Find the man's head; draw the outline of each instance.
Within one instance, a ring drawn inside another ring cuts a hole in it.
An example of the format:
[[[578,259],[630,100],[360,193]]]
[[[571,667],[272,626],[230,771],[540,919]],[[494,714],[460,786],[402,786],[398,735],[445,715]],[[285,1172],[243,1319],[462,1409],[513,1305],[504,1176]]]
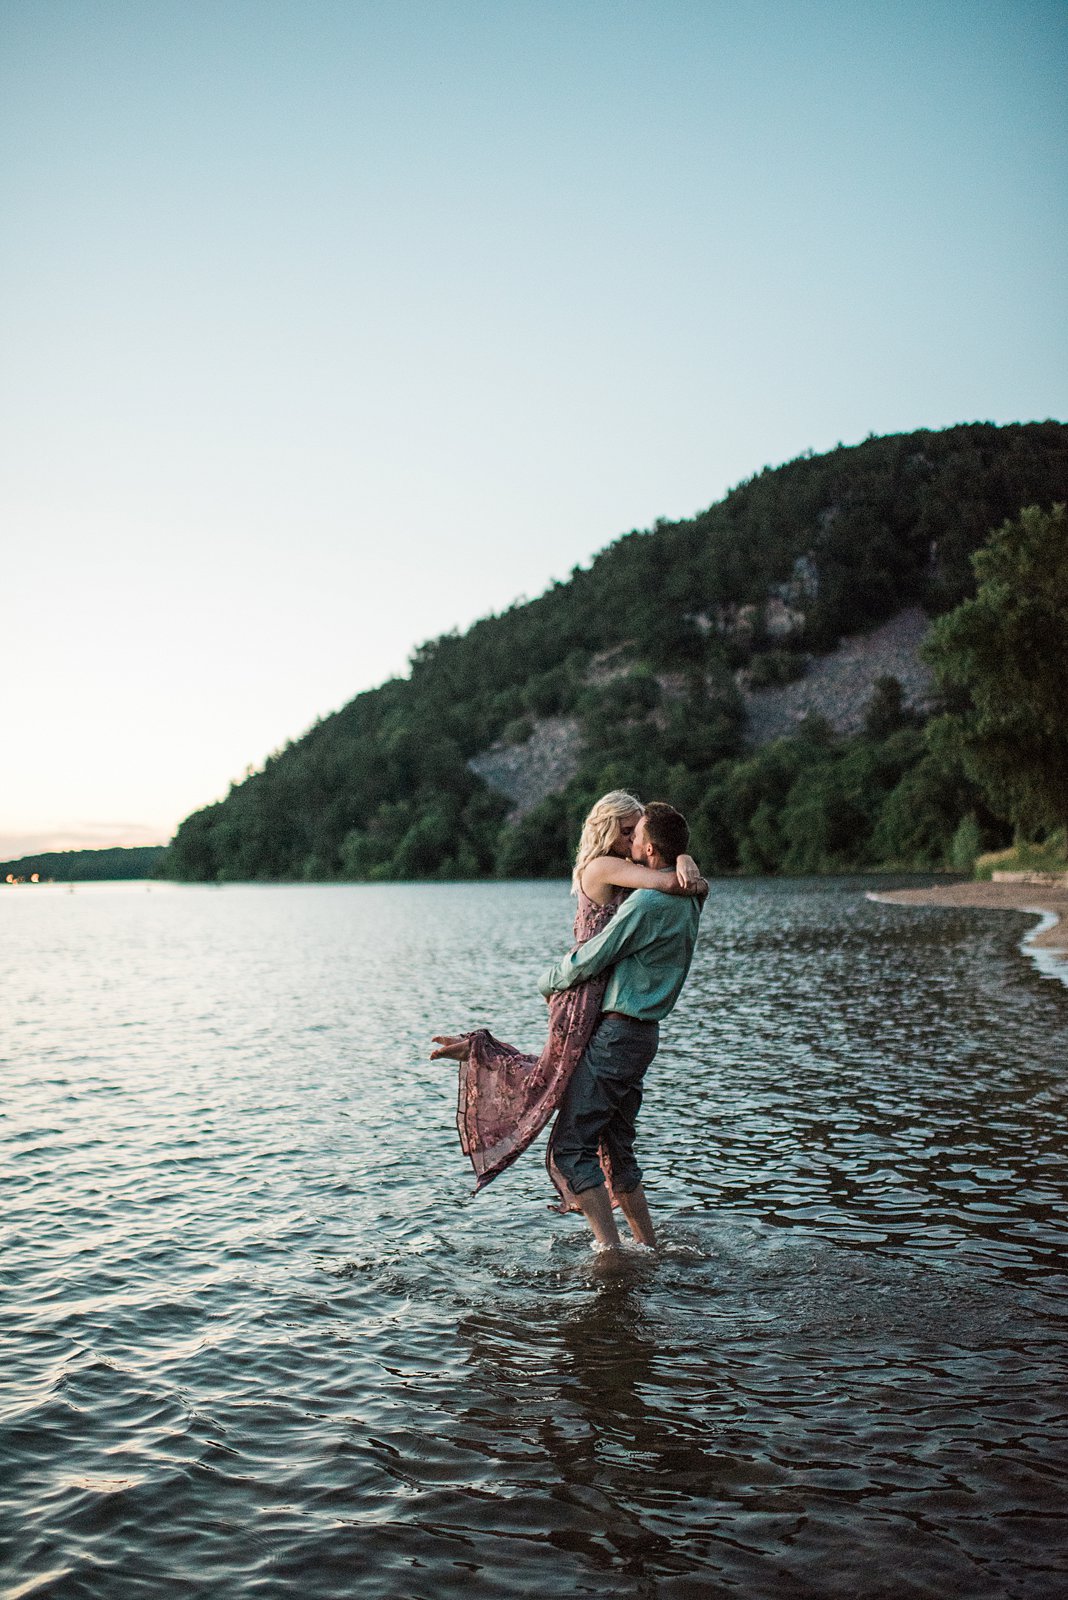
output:
[[[654,801],[646,804],[634,835],[631,851],[632,860],[653,867],[674,867],[679,854],[686,852],[689,841],[689,829],[684,817],[674,807],[664,802]]]

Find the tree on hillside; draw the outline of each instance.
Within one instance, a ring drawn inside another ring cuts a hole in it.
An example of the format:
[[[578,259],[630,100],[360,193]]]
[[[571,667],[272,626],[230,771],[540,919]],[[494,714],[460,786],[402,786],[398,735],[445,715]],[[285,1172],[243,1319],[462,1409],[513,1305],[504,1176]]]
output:
[[[901,683],[894,675],[885,674],[876,678],[864,716],[864,731],[870,738],[883,739],[900,729],[914,724],[917,719],[906,704]]]
[[[994,531],[972,560],[978,587],[976,595],[936,622],[925,652],[950,697],[956,692],[963,703],[931,727],[935,745],[957,745],[967,768],[985,791],[992,807],[1029,836],[1068,822],[1068,696],[1065,689],[1068,658],[1068,515],[1063,503],[1046,512],[1032,505]]]

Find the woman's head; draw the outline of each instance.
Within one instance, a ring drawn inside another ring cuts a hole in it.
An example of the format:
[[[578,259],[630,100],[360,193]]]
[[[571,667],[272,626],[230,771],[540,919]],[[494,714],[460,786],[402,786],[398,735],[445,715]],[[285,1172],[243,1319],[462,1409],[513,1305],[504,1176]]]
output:
[[[574,893],[579,889],[582,870],[589,861],[608,854],[629,856],[631,839],[642,811],[642,804],[634,795],[616,789],[601,797],[591,809],[584,822],[575,862],[572,884]]]

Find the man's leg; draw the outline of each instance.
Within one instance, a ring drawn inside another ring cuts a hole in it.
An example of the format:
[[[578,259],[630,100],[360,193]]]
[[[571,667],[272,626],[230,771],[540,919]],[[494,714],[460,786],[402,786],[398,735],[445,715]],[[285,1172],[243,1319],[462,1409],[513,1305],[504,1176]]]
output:
[[[604,1247],[619,1248],[621,1241],[613,1214],[613,1208],[606,1188],[603,1183],[599,1186],[584,1190],[576,1195],[576,1199],[598,1243]]]
[[[622,1089],[611,1081],[610,1071],[615,1029],[613,1018],[600,1018],[565,1091],[553,1135],[554,1160],[599,1244],[617,1248],[620,1241],[598,1154],[602,1131],[611,1118]]]
[[[609,1157],[613,1190],[633,1236],[637,1242],[651,1247],[655,1245],[655,1232],[641,1181],[642,1174],[634,1153],[637,1117],[642,1103],[644,1073],[656,1053],[659,1031],[655,1024],[640,1030],[632,1023],[628,1043],[628,1052],[632,1065],[641,1069],[627,1092],[619,1098],[612,1116],[603,1133],[603,1142]]]
[[[598,1155],[601,1138],[618,1124],[624,1131],[612,1142],[607,1139],[616,1177],[615,1151],[626,1157],[619,1171],[627,1188],[638,1187],[641,1175],[624,1132],[629,1127],[633,1138],[633,1118],[641,1101],[640,1079],[655,1052],[657,1031],[609,1015],[599,1022],[565,1092],[554,1136],[554,1156],[599,1244],[617,1247],[619,1238]]]
[[[640,1182],[631,1192],[617,1195],[620,1206],[627,1220],[631,1233],[637,1242],[651,1247],[655,1246],[656,1241],[654,1229],[645,1196],[643,1187]]]

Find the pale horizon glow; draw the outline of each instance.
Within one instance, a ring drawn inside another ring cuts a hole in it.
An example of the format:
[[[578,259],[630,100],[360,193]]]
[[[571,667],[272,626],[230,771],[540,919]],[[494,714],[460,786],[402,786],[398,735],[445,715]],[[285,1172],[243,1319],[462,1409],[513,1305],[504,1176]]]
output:
[[[1065,113],[1068,11],[1045,1],[902,0],[896,7],[773,0],[748,8],[706,0],[410,0],[98,0],[0,0],[0,194],[8,224],[0,251],[0,499],[5,559],[0,860],[42,849],[165,842],[180,820],[357,693],[402,672],[420,642],[537,594],[627,530],[699,511],[763,467],[879,433],[1067,416]]]

